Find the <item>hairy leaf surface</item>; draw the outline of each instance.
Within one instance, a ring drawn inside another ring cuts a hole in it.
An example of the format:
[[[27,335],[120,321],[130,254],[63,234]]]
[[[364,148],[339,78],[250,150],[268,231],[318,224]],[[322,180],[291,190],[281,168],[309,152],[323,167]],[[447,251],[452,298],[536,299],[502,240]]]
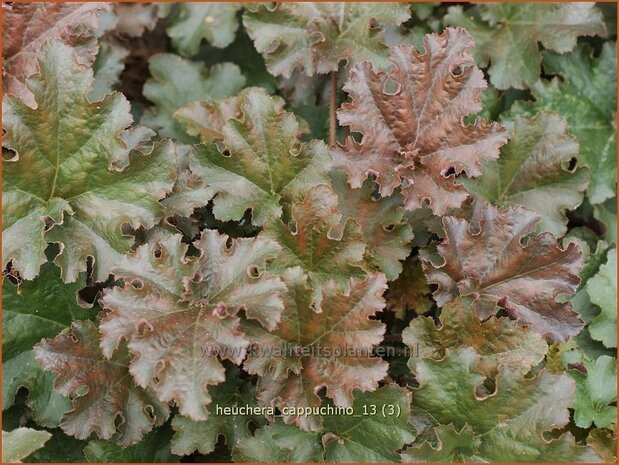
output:
[[[480,318],[484,319],[495,313],[497,306],[551,340],[563,340],[578,333],[583,325],[577,313],[572,310],[569,302],[562,303],[556,300],[561,295],[572,295],[579,285],[579,273],[582,267],[581,251],[575,243],[571,243],[564,249],[560,248],[555,237],[549,233],[543,233],[525,240],[526,236],[533,232],[539,217],[532,212],[519,206],[511,207],[504,211],[488,204],[476,203],[472,220],[448,216],[443,218],[445,238],[436,250],[444,263],[425,261],[425,271],[429,282],[439,285],[434,295],[440,307],[460,296],[471,296]]]
[[[411,17],[408,5],[396,3],[343,3],[296,2],[294,3],[278,3],[273,6],[261,5],[246,12],[243,17],[243,23],[256,48],[265,58],[267,68],[272,75],[290,78],[294,70],[298,70],[309,76],[337,71],[340,62],[345,60],[350,66],[369,61],[379,68],[389,67],[387,57],[387,49],[383,41],[383,33],[380,27],[388,24],[399,25]]]
[[[499,89],[506,89],[510,87],[521,89],[530,87],[538,80],[541,70],[541,56],[538,46],[538,41],[547,49],[562,53],[574,50],[578,36],[606,35],[606,29],[601,12],[591,3],[580,2],[567,4],[555,3],[492,3],[479,5],[465,11],[461,6],[451,6],[445,19],[447,24],[465,27],[474,37],[477,45],[476,56],[479,65],[488,68],[491,83]]]
[[[431,34],[424,36],[425,53],[420,53],[413,46],[401,45],[391,49],[390,58],[395,68],[388,73],[374,71],[369,63],[354,67],[344,88],[351,98],[351,102],[343,104],[338,113],[339,124],[363,135],[360,143],[349,136],[344,145],[333,147],[332,154],[335,167],[347,173],[350,186],[359,189],[367,176],[374,175],[381,195],[388,196],[401,185],[407,209],[416,210],[427,202],[435,215],[443,215],[449,207],[459,207],[467,196],[467,192],[456,180],[455,176],[463,174],[473,177],[481,175],[480,161],[495,159],[499,153],[499,147],[506,142],[506,131],[501,127],[479,119],[468,125],[463,124],[462,118],[481,109],[480,92],[487,87],[482,72],[475,66],[470,50],[473,46],[473,40],[467,32],[458,28],[448,28],[441,35]]]
[[[63,279],[67,282],[74,282],[81,271],[85,271],[87,257],[94,257],[94,277],[99,281],[107,278],[109,269],[122,253],[128,251],[132,241],[121,232],[122,224],[151,227],[162,217],[163,210],[158,202],[172,187],[174,176],[174,147],[170,141],[164,141],[146,150],[142,144],[151,134],[142,128],[127,130],[132,121],[127,100],[119,93],[108,94],[103,100],[92,103],[86,98],[92,83],[92,71],[76,63],[72,49],[58,42],[50,42],[42,48],[39,64],[41,72],[29,81],[39,107],[32,109],[13,96],[5,96],[3,108],[4,146],[14,151],[12,158],[3,161],[3,267],[9,260],[24,279],[34,279],[45,260],[44,252],[48,242],[58,242],[62,249],[55,261],[63,269]]]

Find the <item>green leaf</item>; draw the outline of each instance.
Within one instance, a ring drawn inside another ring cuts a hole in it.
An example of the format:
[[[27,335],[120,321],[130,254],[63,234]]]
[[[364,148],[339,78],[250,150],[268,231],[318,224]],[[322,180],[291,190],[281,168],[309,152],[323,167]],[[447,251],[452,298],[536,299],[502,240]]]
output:
[[[252,223],[262,225],[281,216],[285,207],[289,211],[291,203],[302,199],[312,187],[329,182],[328,173],[330,162],[326,145],[320,139],[303,142],[298,138],[306,131],[293,114],[283,110],[284,102],[278,97],[271,97],[263,89],[249,88],[242,92],[233,100],[228,100],[215,107],[207,102],[183,108],[176,113],[179,119],[190,124],[188,132],[202,134],[204,143],[214,138],[221,139],[223,146],[221,152],[213,146],[197,146],[195,155],[205,161],[201,173],[216,194],[213,211],[216,218],[223,221],[240,220],[249,208],[252,212]]]
[[[617,348],[617,333],[616,329],[617,313],[617,258],[616,249],[612,249],[607,256],[607,262],[601,266],[597,274],[587,282],[587,291],[592,302],[601,308],[601,313],[594,318],[589,325],[588,329],[593,339],[600,341],[607,347]]]
[[[122,233],[122,225],[151,227],[163,216],[163,210],[158,200],[171,190],[174,178],[175,153],[172,143],[167,141],[145,148],[145,142],[152,134],[144,128],[125,129],[132,123],[128,101],[119,93],[108,94],[100,101],[92,103],[87,99],[93,80],[92,70],[76,63],[72,49],[58,42],[49,42],[43,48],[39,58],[40,73],[28,81],[38,106],[34,110],[13,96],[5,95],[3,104],[4,146],[14,151],[14,157],[3,160],[3,265],[12,260],[13,266],[24,279],[30,280],[38,275],[40,267],[46,260],[44,253],[48,241],[61,243],[61,251],[55,261],[61,267],[64,282],[74,282],[85,268],[88,257],[93,257],[94,278],[98,281],[106,279],[112,264],[131,247],[132,239]]]
[[[409,423],[411,395],[407,389],[393,384],[389,384],[371,393],[357,393],[352,407],[352,414],[333,410],[324,416],[324,426],[320,433],[306,432],[300,429],[277,421],[257,430],[254,436],[241,440],[233,450],[232,456],[235,461],[278,462],[318,462],[347,463],[394,462],[399,461],[399,449],[414,439],[414,429]],[[326,410],[334,407],[327,401],[321,405]]]
[[[123,448],[110,441],[96,440],[91,440],[86,446],[83,453],[87,461],[91,463],[170,463],[179,462],[180,458],[172,454],[170,450],[170,445],[171,433],[169,429],[164,427],[148,433],[138,444],[125,448]]]
[[[462,348],[456,351],[448,351],[446,357],[441,361],[423,360],[418,362],[415,373],[419,386],[413,392],[413,413],[417,415],[426,414],[439,424],[445,425],[452,424],[459,431],[469,425],[479,440],[478,452],[474,455],[478,460],[494,462],[503,461],[533,462],[540,461],[596,461],[600,458],[590,448],[577,446],[572,435],[568,433],[550,441],[544,438],[543,434],[566,425],[569,421],[569,411],[574,393],[574,382],[567,374],[552,374],[544,370],[534,377],[525,379],[519,371],[501,368],[490,390],[484,383],[484,376],[475,371],[480,359],[473,349]]]
[[[441,360],[449,350],[456,350],[460,347],[471,347],[479,354],[479,364],[474,369],[488,376],[495,374],[500,367],[506,367],[525,374],[533,367],[542,361],[547,351],[547,345],[543,338],[531,328],[520,326],[517,322],[507,318],[492,316],[481,323],[469,298],[459,298],[443,307],[440,314],[440,327],[436,326],[432,317],[416,317],[402,333],[403,342],[409,346],[413,352],[409,360],[409,366],[412,371],[420,359]]]
[[[268,71],[274,75],[289,78],[296,69],[309,76],[337,71],[340,61],[345,61],[350,66],[369,61],[379,68],[390,67],[387,58],[387,48],[384,44],[382,26],[389,24],[399,25],[410,18],[409,5],[394,3],[313,3],[278,3],[272,6],[262,4],[250,9],[243,14],[243,23],[257,50],[264,56]]]
[[[52,435],[46,431],[40,431],[29,428],[22,427],[9,432],[2,431],[2,463],[19,463],[33,452],[43,447]]]
[[[65,434],[61,429],[57,428],[50,431],[52,436],[42,449],[39,449],[31,454],[24,462],[69,463],[67,462],[78,463],[83,462],[85,458],[83,452],[83,450],[87,442],[78,440]]]
[[[207,99],[217,99],[236,94],[245,84],[245,79],[238,66],[230,63],[220,63],[207,69],[202,63],[189,61],[173,54],[155,54],[149,60],[149,69],[152,77],[148,79],[144,85],[143,92],[144,96],[154,103],[154,107],[147,110],[141,118],[141,123],[155,130],[160,137],[172,137],[181,142],[188,143],[194,143],[196,139],[188,136],[180,125],[172,116],[174,112],[190,102]]]
[[[125,346],[118,350],[112,359],[106,359],[99,346],[100,337],[98,328],[91,321],[73,321],[70,330],[65,330],[53,339],[44,339],[34,347],[36,360],[47,370],[57,373],[54,384],[56,392],[64,396],[71,396],[73,409],[65,415],[60,425],[65,433],[78,439],[86,439],[94,432],[101,439],[114,438],[117,443],[124,447],[138,443],[144,434],[167,421],[169,413],[168,405],[158,401],[153,394],[135,385],[129,373],[129,355]]]
[[[606,356],[601,356],[591,363],[585,363],[586,374],[576,369],[568,371],[576,382],[576,391],[573,408],[574,412],[574,423],[581,428],[589,428],[593,422],[597,428],[606,427],[616,422],[617,414],[617,408],[614,404],[617,399],[617,358]]]
[[[533,119],[517,118],[514,123],[510,142],[502,148],[501,156],[497,161],[483,162],[483,176],[473,179],[465,179],[464,184],[469,192],[503,208],[513,205],[521,205],[538,213],[541,218],[539,227],[541,231],[548,231],[560,237],[565,234],[567,227],[566,210],[573,210],[582,202],[588,182],[588,170],[584,168],[569,169],[568,164],[578,156],[578,145],[577,140],[567,134],[567,122],[558,115],[547,112],[540,112]]]
[[[101,40],[98,54],[93,64],[94,78],[93,87],[88,97],[92,101],[101,100],[105,95],[113,90],[119,82],[120,76],[125,67],[124,61],[131,52],[118,41],[109,39],[111,40]]]
[[[353,402],[353,390],[374,391],[387,373],[387,364],[379,358],[371,356],[373,347],[381,342],[385,329],[384,323],[371,319],[384,308],[385,302],[382,296],[386,287],[386,280],[383,274],[375,274],[363,281],[351,279],[348,292],[342,292],[335,283],[329,282],[321,290],[320,311],[312,305],[312,292],[307,286],[307,278],[299,267],[287,269],[283,277],[288,291],[284,296],[284,311],[278,328],[268,331],[256,324],[247,323],[242,327],[255,350],[250,351],[243,366],[246,371],[260,376],[258,383],[258,400],[263,405],[271,405],[280,408],[315,408],[321,405],[321,398],[317,393],[322,387],[326,389],[325,395],[330,398],[339,406],[351,406]],[[321,425],[321,417],[316,415],[307,417],[283,414],[284,423],[295,423],[304,430],[318,430]]]
[[[474,54],[479,65],[483,67],[489,66],[490,82],[499,89],[514,87],[520,89],[530,87],[539,79],[541,58],[538,46],[538,41],[547,49],[562,53],[574,50],[578,36],[606,35],[606,29],[601,12],[591,3],[488,3],[465,10],[460,6],[450,7],[444,20],[447,24],[465,27],[473,36],[477,45]]]
[[[329,415],[324,417],[325,425],[323,431],[322,442],[325,448],[325,458],[327,462],[364,463],[369,462],[399,462],[399,450],[414,439],[413,429],[409,422],[409,416],[411,401],[411,393],[406,389],[393,384],[389,384],[371,393],[360,393],[356,395],[353,407],[354,415]]]
[[[183,56],[197,55],[201,41],[205,39],[215,47],[224,48],[231,44],[234,40],[238,25],[236,14],[241,7],[239,3],[222,3],[210,2],[208,3],[182,3],[177,6],[178,10],[171,20],[167,29],[167,34],[172,40],[173,47]]]
[[[532,87],[534,102],[518,102],[513,106],[511,114],[526,113],[531,115],[545,109],[556,112],[567,119],[570,131],[578,140],[580,149],[579,156],[580,165],[589,166],[591,181],[587,194],[592,204],[599,204],[615,195],[616,177],[616,156],[617,150],[615,120],[616,102],[616,43],[606,41],[599,56],[594,56],[592,48],[586,44],[579,45],[573,53],[562,55],[548,52],[544,54],[544,69],[546,73],[560,75],[549,81],[541,80]]]
[[[235,462],[289,463],[323,462],[322,449],[319,441],[320,437],[318,433],[307,432],[280,422],[274,422],[257,430],[254,436],[242,439],[232,450],[232,457]]]
[[[55,336],[70,325],[71,321],[77,319],[91,319],[95,313],[79,306],[77,292],[85,286],[85,278],[80,278],[76,283],[65,285],[61,282],[59,270],[48,262],[42,268],[41,274],[33,281],[24,281],[18,286],[11,284],[8,278],[3,279],[3,324],[2,328],[3,358],[3,410],[13,406],[18,389],[25,388],[29,391],[26,403],[32,410],[34,420],[39,424],[46,427],[56,427],[63,416],[70,408],[70,403],[68,399],[55,393],[52,388],[54,376],[50,372],[45,372],[34,358],[31,348],[43,338]]]
[[[470,425],[466,425],[459,431],[452,424],[448,425],[440,425],[433,429],[436,438],[432,443],[424,442],[418,445],[405,449],[402,454],[402,462],[440,462],[451,463],[456,462],[481,461],[478,455],[478,448],[480,444],[480,438],[476,437]]]
[[[328,185],[320,185],[311,189],[303,201],[292,205],[293,223],[289,226],[280,220],[276,220],[265,226],[264,235],[281,245],[281,250],[276,260],[271,263],[270,268],[277,273],[282,273],[288,268],[300,266],[308,277],[308,283],[313,292],[316,305],[320,307],[320,288],[330,280],[346,290],[350,278],[363,278],[366,274],[361,265],[366,247],[358,225],[350,219],[341,225],[341,214],[337,209],[338,198]]]
[[[171,423],[175,433],[171,441],[172,452],[178,455],[190,455],[196,450],[203,454],[208,454],[214,451],[220,435],[224,436],[227,447],[232,448],[244,438],[250,435],[250,424],[259,425],[265,422],[265,418],[257,415],[227,414],[222,410],[227,407],[231,408],[248,406],[255,407],[256,403],[255,399],[256,391],[255,387],[251,384],[242,380],[240,369],[228,369],[225,382],[216,386],[211,389],[213,400],[208,409],[209,413],[207,421],[195,421],[179,415],[175,416]]]
[[[360,228],[367,241],[366,257],[371,267],[376,268],[385,273],[390,281],[395,280],[402,270],[401,262],[409,255],[411,248],[410,244],[413,238],[412,228],[404,219],[405,211],[402,205],[403,198],[399,192],[387,197],[378,196],[376,183],[370,179],[366,180],[360,189],[353,189],[348,185],[345,173],[338,171],[331,171],[332,186],[338,197],[338,209],[342,214],[341,223],[353,218]]]

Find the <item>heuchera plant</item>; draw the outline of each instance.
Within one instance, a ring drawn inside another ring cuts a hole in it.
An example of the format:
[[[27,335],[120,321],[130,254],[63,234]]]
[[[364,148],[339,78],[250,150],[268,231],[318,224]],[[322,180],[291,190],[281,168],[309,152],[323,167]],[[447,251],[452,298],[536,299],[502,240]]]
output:
[[[439,462],[443,461],[580,462],[615,461],[616,423],[616,9],[615,4],[531,3],[527,4],[351,3],[186,3],[182,4],[4,3],[2,243],[3,289],[3,461],[76,462]]]

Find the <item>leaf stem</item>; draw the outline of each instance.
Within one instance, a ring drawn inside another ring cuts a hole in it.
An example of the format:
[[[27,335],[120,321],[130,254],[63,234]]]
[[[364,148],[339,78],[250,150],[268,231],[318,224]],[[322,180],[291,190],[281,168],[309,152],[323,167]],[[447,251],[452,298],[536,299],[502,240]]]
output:
[[[337,79],[337,70],[331,73],[331,85],[330,102],[329,125],[329,145],[334,145],[336,140],[336,111]]]

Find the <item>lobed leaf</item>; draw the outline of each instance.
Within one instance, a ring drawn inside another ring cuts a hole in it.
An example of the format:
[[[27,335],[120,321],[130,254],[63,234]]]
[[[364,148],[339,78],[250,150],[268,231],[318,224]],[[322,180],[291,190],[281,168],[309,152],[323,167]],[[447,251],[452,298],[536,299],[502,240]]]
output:
[[[437,248],[442,264],[425,259],[424,268],[429,283],[439,285],[433,296],[440,307],[452,301],[458,296],[471,296],[479,317],[483,320],[496,312],[498,306],[548,339],[561,341],[577,334],[583,326],[582,321],[569,302],[560,302],[556,299],[561,295],[572,295],[579,285],[579,275],[582,265],[580,248],[572,242],[562,250],[553,234],[545,233],[529,238],[525,243],[524,238],[534,230],[539,217],[532,212],[519,206],[511,207],[504,211],[488,204],[476,203],[473,216],[470,220],[449,216],[442,218],[445,238]]]
[[[172,423],[175,433],[172,439],[172,452],[178,455],[190,455],[196,450],[203,454],[210,454],[215,448],[219,437],[223,436],[228,447],[232,449],[237,444],[250,435],[250,424],[259,425],[265,422],[265,418],[255,415],[229,415],[218,413],[218,409],[251,406],[256,407],[256,390],[254,386],[245,382],[240,378],[241,372],[237,369],[232,370],[228,369],[226,381],[212,388],[213,401],[208,408],[209,415],[206,421],[195,421],[182,416],[175,416]]]
[[[54,339],[44,339],[34,347],[35,357],[46,370],[57,373],[54,386],[59,395],[72,396],[73,409],[65,415],[60,425],[65,433],[78,439],[87,439],[92,432],[102,439],[114,438],[123,448],[141,441],[142,436],[156,426],[163,424],[168,419],[169,409],[167,405],[157,400],[153,394],[135,385],[129,372],[129,355],[125,347],[118,350],[112,359],[106,359],[99,347],[100,339],[98,329],[91,321],[74,321],[69,331],[65,330]]]
[[[393,281],[402,272],[402,261],[410,254],[410,244],[413,238],[412,227],[404,221],[405,210],[401,207],[402,197],[397,193],[389,197],[380,198],[376,195],[375,183],[369,179],[364,182],[360,189],[351,189],[346,182],[345,173],[333,171],[331,175],[331,184],[338,197],[338,209],[342,214],[341,222],[344,223],[350,219],[354,220],[360,227],[363,235],[367,240],[366,258],[370,266],[381,271],[386,274],[388,280]]]
[[[302,142],[299,138],[306,130],[293,114],[283,110],[284,102],[279,98],[269,96],[263,89],[249,88],[240,93],[234,100],[229,99],[216,106],[207,102],[183,108],[176,113],[181,121],[191,121],[190,132],[196,131],[203,135],[205,142],[212,138],[221,139],[223,147],[220,152],[213,145],[196,147],[196,156],[204,160],[201,172],[210,187],[216,194],[213,211],[217,219],[224,221],[241,219],[249,208],[252,213],[252,223],[262,225],[281,216],[284,208],[290,208],[291,203],[302,199],[313,186],[328,182],[329,159],[326,146],[322,141],[314,139],[309,142]]]
[[[429,34],[424,37],[425,51],[423,55],[410,45],[401,45],[391,49],[390,58],[395,68],[387,73],[374,71],[370,64],[359,65],[351,69],[350,76],[344,88],[351,98],[351,102],[343,104],[337,114],[340,124],[362,135],[361,143],[349,136],[344,144],[332,148],[333,166],[347,173],[349,185],[358,189],[369,175],[375,176],[382,196],[390,195],[400,185],[407,209],[416,210],[427,202],[435,215],[442,215],[451,207],[459,207],[469,194],[456,180],[456,175],[479,176],[481,172],[480,160],[492,160],[498,156],[499,147],[506,142],[506,131],[495,123],[489,124],[479,118],[471,125],[463,125],[463,117],[481,110],[480,92],[486,87],[482,72],[475,66],[470,51],[473,46],[472,38],[464,29],[448,28],[441,35]]]
[[[529,88],[535,84],[541,73],[541,57],[538,46],[539,41],[546,49],[555,51],[562,54],[573,50],[579,36],[607,35],[602,14],[594,4],[581,2],[568,4],[556,3],[529,3],[525,4],[505,3],[496,3],[480,4],[466,11],[460,6],[451,6],[445,18],[446,24],[464,27],[472,34],[477,45],[475,55],[479,65],[487,68],[491,83],[500,90],[512,87],[519,89]]]
[[[72,320],[93,318],[94,313],[83,308],[76,293],[87,284],[84,276],[72,284],[63,284],[58,269],[49,262],[42,267],[42,272],[34,281],[25,281],[13,286],[8,277],[4,278],[2,303],[3,309],[2,342],[3,410],[10,408],[14,403],[18,391],[23,388],[28,390],[26,405],[31,409],[33,418],[40,426],[57,427],[63,415],[70,410],[71,405],[69,400],[53,391],[53,374],[44,371],[34,357],[32,347],[42,339],[54,337],[63,330],[69,327]]]
[[[495,161],[483,163],[484,176],[471,180],[465,180],[464,183],[468,191],[502,208],[512,205],[520,205],[538,213],[541,218],[540,225],[541,231],[548,231],[560,237],[564,235],[567,229],[567,218],[564,211],[574,209],[581,204],[588,184],[588,168],[568,166],[578,158],[578,144],[574,137],[567,134],[567,122],[558,115],[547,112],[540,112],[533,118],[517,118],[514,123],[513,133],[510,142],[503,147],[501,157]]]
[[[270,268],[277,273],[283,273],[287,268],[300,267],[307,276],[316,306],[320,307],[321,289],[328,281],[332,281],[341,288],[346,288],[350,278],[363,278],[366,274],[362,266],[362,262],[366,248],[359,226],[353,221],[348,220],[341,224],[342,215],[337,209],[338,198],[328,185],[318,185],[310,190],[303,201],[292,205],[293,222],[289,227],[281,220],[273,221],[265,227],[264,235],[279,244],[281,248],[276,260],[271,263]]]
[[[606,263],[600,266],[599,272],[587,282],[586,288],[592,303],[600,307],[601,311],[590,323],[588,328],[592,338],[602,342],[606,347],[613,348],[617,347],[617,334],[616,330],[617,312],[617,293],[616,289],[617,277],[616,272],[617,268],[616,247],[608,253]]]
[[[589,448],[576,445],[570,432],[550,441],[542,437],[544,433],[567,424],[569,420],[569,409],[574,393],[574,381],[566,374],[553,374],[543,371],[533,378],[524,378],[520,372],[505,368],[501,369],[494,382],[494,388],[488,389],[483,383],[485,377],[474,370],[479,363],[479,356],[471,348],[462,348],[455,351],[450,351],[442,361],[422,360],[417,364],[415,373],[419,386],[413,393],[413,407],[426,412],[438,423],[444,425],[452,424],[457,431],[470,427],[480,443],[475,451],[473,443],[461,451],[471,455],[467,461],[474,457],[481,461],[508,461],[530,462],[542,460],[561,461],[598,461],[598,456]]]
[[[113,271],[115,276],[124,280],[126,286],[113,288],[103,296],[102,303],[108,311],[101,324],[103,354],[109,357],[117,348],[120,340],[127,338],[129,351],[134,355],[129,370],[139,385],[153,390],[162,402],[175,401],[181,413],[194,420],[205,420],[208,414],[207,405],[211,403],[210,385],[215,385],[225,381],[225,370],[219,359],[226,359],[238,364],[244,359],[248,341],[240,330],[238,313],[242,308],[248,316],[271,328],[278,323],[283,306],[279,294],[285,290],[284,284],[277,278],[266,276],[260,271],[268,260],[278,251],[278,246],[265,238],[237,239],[227,246],[228,237],[212,230],[205,230],[195,244],[201,255],[195,258],[186,257],[187,245],[181,243],[181,235],[170,235],[144,244],[132,255],[126,256]]]
[[[587,193],[592,204],[599,204],[616,195],[616,158],[617,148],[615,123],[616,93],[610,89],[616,89],[616,43],[608,42],[603,45],[600,56],[594,56],[591,47],[585,44],[579,46],[571,53],[566,56],[548,52],[544,54],[544,69],[546,73],[559,75],[550,81],[540,80],[530,89],[535,99],[533,102],[516,102],[507,117],[511,118],[513,114],[525,113],[531,115],[543,110],[555,111],[565,117],[568,122],[570,131],[578,140],[580,149],[579,154],[579,163],[589,167],[591,180]]]
[[[99,15],[109,9],[109,5],[102,3],[17,3],[11,5],[3,4],[3,95],[11,94],[21,99],[29,106],[34,107],[37,103],[32,91],[27,84],[27,79],[37,72],[37,58],[45,43],[50,40],[61,41],[73,49],[80,64],[89,65],[94,61],[98,49],[94,31],[97,26]]]
[[[336,405],[349,406],[353,404],[353,390],[374,391],[386,374],[387,364],[381,360],[371,356],[371,349],[382,340],[385,329],[383,324],[370,318],[383,309],[385,304],[382,294],[386,288],[386,280],[383,274],[373,274],[366,281],[350,280],[349,292],[342,292],[332,281],[323,286],[320,311],[312,305],[312,294],[307,286],[307,278],[300,267],[287,269],[283,276],[288,290],[284,297],[284,309],[281,322],[276,329],[269,331],[257,324],[247,323],[242,328],[255,349],[249,352],[243,368],[251,374],[259,375],[258,399],[262,405],[274,405],[280,407],[317,407],[322,403],[317,393],[322,387],[326,388],[326,396],[332,399]],[[322,421],[318,416],[298,417],[283,415],[285,423],[294,423],[305,430],[319,430]]]
[[[167,30],[167,34],[172,40],[173,47],[183,56],[192,56],[198,53],[201,42],[205,39],[214,47],[225,48],[233,42],[239,25],[235,15],[242,6],[238,3],[228,2],[224,3],[214,2],[208,3],[182,3],[177,6],[178,12],[172,17]]]
[[[3,160],[3,267],[10,261],[24,279],[30,280],[38,275],[40,267],[46,260],[44,252],[48,242],[60,243],[60,252],[54,261],[61,267],[64,282],[74,282],[85,268],[88,257],[93,257],[94,278],[98,281],[106,279],[113,263],[130,248],[132,240],[121,231],[123,225],[152,227],[164,214],[158,201],[171,190],[174,179],[174,147],[170,141],[163,141],[152,147],[145,144],[152,134],[143,128],[127,129],[132,121],[127,100],[119,93],[108,94],[99,102],[90,102],[87,97],[93,81],[92,70],[77,64],[71,48],[59,42],[49,42],[42,49],[39,62],[40,72],[28,82],[38,104],[35,110],[11,95],[5,96],[3,108],[4,146],[14,152],[12,158]]]
[[[245,85],[245,79],[237,65],[230,63],[220,63],[207,69],[202,63],[190,61],[173,54],[162,54],[153,55],[149,60],[149,69],[152,77],[148,79],[144,85],[143,92],[144,96],[154,103],[154,107],[147,110],[142,116],[140,122],[153,129],[162,137],[172,137],[183,143],[192,143],[196,140],[188,136],[180,125],[173,117],[174,112],[190,102],[206,99],[220,99],[235,94]]]
[[[481,323],[475,312],[472,298],[458,298],[442,308],[440,315],[440,327],[436,325],[431,317],[416,317],[402,333],[403,342],[410,347],[413,352],[409,360],[409,366],[413,372],[416,365],[421,359],[439,360],[445,357],[448,350],[456,350],[460,347],[468,347],[475,350],[479,358],[475,370],[487,376],[495,375],[502,366],[524,374],[543,360],[548,348],[542,337],[530,328],[522,327],[516,322],[508,318],[491,316]]]
[[[272,6],[263,4],[244,12],[243,23],[256,48],[264,57],[267,68],[272,75],[290,78],[296,69],[308,76],[338,71],[339,62],[344,61],[351,66],[368,61],[373,63],[378,68],[388,67],[389,63],[386,58],[387,48],[383,41],[382,27],[387,24],[399,25],[410,18],[409,5],[394,3],[329,3],[310,2],[306,3],[278,3]]]
[[[593,362],[584,364],[585,373],[575,369],[569,372],[576,382],[576,392],[573,406],[574,412],[574,423],[581,428],[589,428],[594,422],[596,427],[601,428],[606,427],[616,422],[617,414],[617,409],[615,405],[617,398],[617,359],[609,356],[600,356]]]

